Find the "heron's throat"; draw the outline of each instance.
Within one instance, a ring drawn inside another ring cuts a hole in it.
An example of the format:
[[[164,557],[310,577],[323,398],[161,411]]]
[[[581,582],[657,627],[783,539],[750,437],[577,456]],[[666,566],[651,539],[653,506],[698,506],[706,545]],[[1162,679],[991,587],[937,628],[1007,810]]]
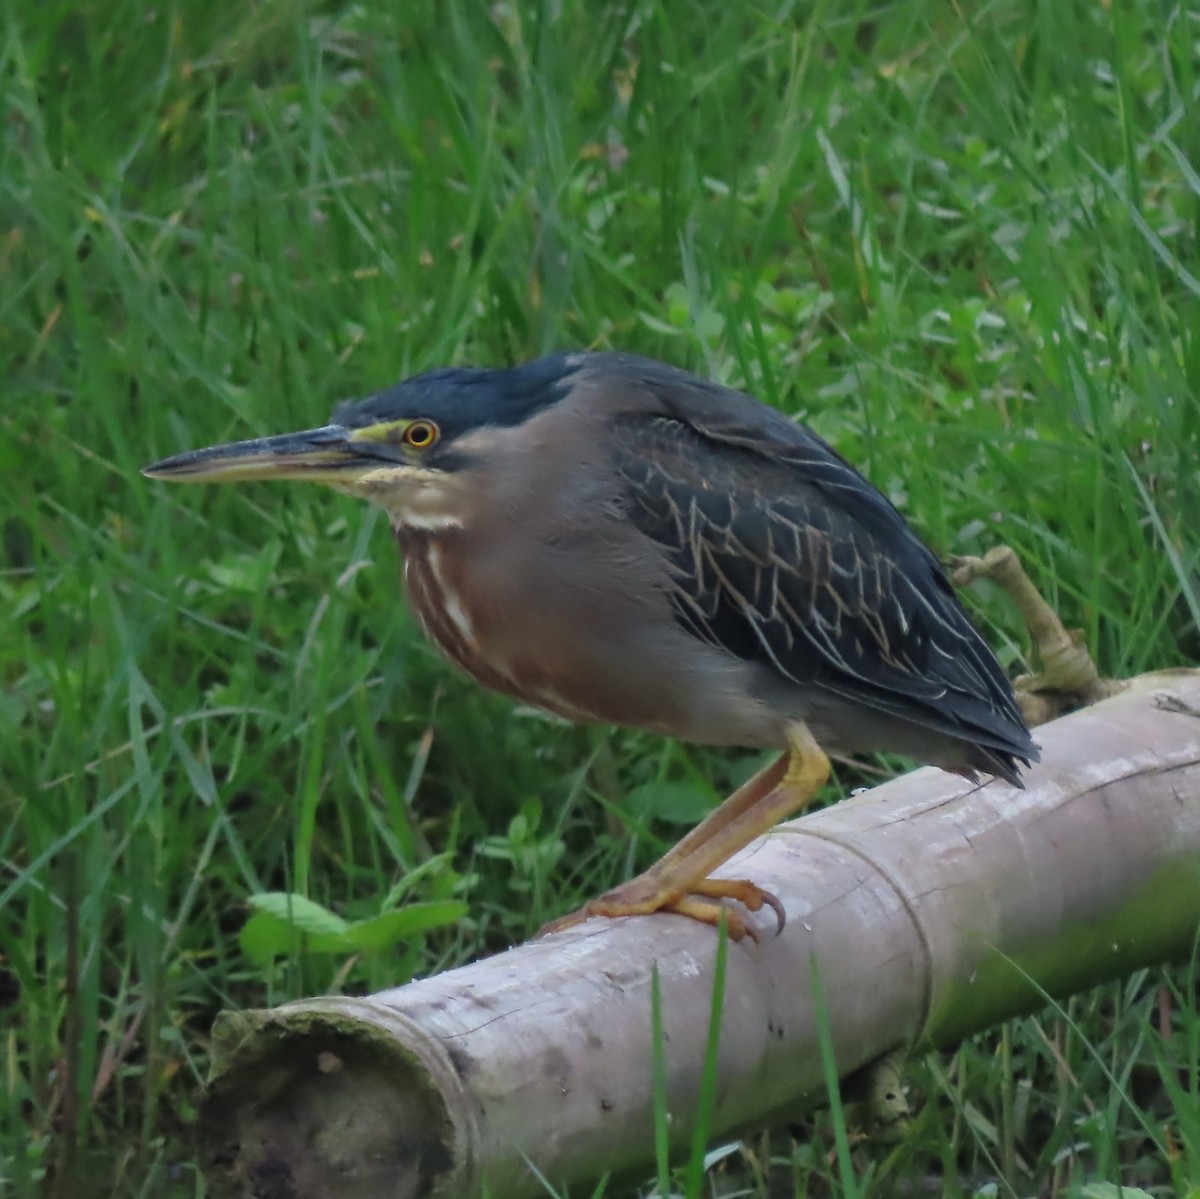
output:
[[[414,467],[399,469],[390,468],[366,472],[343,489],[385,509],[395,531],[429,532],[463,528],[468,518],[469,493],[462,480],[454,474]]]

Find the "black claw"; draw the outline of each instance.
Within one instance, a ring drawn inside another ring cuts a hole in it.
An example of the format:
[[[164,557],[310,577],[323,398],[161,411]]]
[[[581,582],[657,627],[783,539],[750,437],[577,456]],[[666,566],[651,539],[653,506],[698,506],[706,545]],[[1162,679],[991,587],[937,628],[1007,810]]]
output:
[[[786,924],[787,916],[785,909],[781,901],[772,893],[763,890],[762,897],[765,905],[771,908],[776,917],[777,923],[776,936],[780,935],[783,931]]]

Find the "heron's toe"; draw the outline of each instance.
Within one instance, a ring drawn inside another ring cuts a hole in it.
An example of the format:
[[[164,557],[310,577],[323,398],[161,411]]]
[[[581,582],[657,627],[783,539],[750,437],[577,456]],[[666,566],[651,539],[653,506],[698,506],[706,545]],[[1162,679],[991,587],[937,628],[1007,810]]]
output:
[[[786,922],[786,911],[777,896],[747,879],[706,878],[692,888],[693,893],[716,899],[726,898],[734,900],[751,912],[757,912],[766,907],[770,908],[776,917],[777,933],[782,932]]]
[[[782,905],[776,896],[748,880],[703,878],[692,884],[682,894],[678,889],[665,887],[651,875],[642,875],[595,898],[575,912],[550,922],[539,931],[539,937],[564,930],[595,917],[614,918],[670,912],[716,927],[724,916],[729,937],[737,942],[748,936],[757,942],[759,935],[740,911],[722,901],[732,899],[752,913],[768,907],[774,912],[779,930],[783,928],[786,916]]]

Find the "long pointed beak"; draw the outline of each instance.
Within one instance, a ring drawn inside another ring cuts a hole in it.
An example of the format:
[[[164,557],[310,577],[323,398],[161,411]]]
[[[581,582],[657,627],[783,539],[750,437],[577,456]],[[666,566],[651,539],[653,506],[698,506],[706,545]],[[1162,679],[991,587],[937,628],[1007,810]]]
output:
[[[143,468],[142,473],[152,478],[183,482],[236,482],[267,479],[304,480],[330,483],[345,482],[354,475],[382,463],[370,454],[371,446],[352,442],[346,429],[335,424],[317,429],[222,445],[188,452],[165,459]]]

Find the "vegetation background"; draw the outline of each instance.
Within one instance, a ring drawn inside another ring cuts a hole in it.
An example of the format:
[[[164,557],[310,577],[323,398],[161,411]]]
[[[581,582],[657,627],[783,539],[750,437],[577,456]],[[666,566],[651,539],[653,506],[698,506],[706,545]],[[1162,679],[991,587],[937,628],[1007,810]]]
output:
[[[569,728],[490,696],[453,674],[418,637],[399,597],[399,559],[381,518],[347,499],[304,488],[173,489],[139,477],[145,462],[193,446],[323,423],[331,404],[440,363],[513,363],[559,347],[628,347],[745,387],[816,426],[897,502],[940,552],[964,554],[1007,540],[1109,673],[1121,676],[1197,658],[1200,131],[1196,121],[1200,11],[1155,0],[846,1],[412,0],[408,3],[49,0],[6,7],[0,21],[4,113],[0,178],[0,1192],[15,1195],[201,1196],[188,1138],[215,1012],[329,989],[360,990],[441,969],[508,945],[648,860],[757,762],[620,731]],[[828,1115],[712,1155],[700,1193],[757,1195],[1027,1195],[1200,1194],[1200,1028],[1193,965],[1112,985],[911,1068],[917,1121],[894,1150],[863,1147],[839,1170]],[[1021,668],[1022,632],[1002,596],[980,589],[970,601],[1007,666]]]

